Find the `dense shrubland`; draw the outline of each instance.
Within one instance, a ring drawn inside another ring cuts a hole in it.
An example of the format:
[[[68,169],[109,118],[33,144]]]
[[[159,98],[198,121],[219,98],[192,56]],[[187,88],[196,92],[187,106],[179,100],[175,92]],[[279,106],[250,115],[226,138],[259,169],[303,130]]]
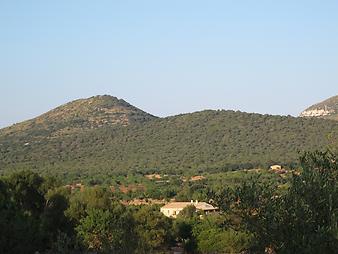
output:
[[[86,187],[81,191],[73,191],[61,186],[57,180],[49,177],[43,177],[31,171],[24,171],[5,176],[0,179],[0,253],[65,253],[166,253],[172,246],[181,246],[188,253],[261,253],[268,249],[280,253],[334,253],[338,248],[338,188],[337,184],[338,166],[335,154],[328,152],[305,153],[300,159],[301,169],[284,181],[264,174],[253,178],[251,174],[239,181],[237,176],[231,177],[227,181],[209,182],[204,181],[197,183],[186,182],[182,189],[181,198],[190,198],[195,195],[211,201],[220,208],[221,213],[200,218],[199,214],[192,207],[188,207],[174,220],[164,217],[159,211],[159,206],[124,206],[119,202],[120,197],[108,188],[101,186]]]
[[[34,126],[24,132],[0,135],[0,168],[2,173],[25,169],[32,170],[43,175],[57,174],[67,181],[90,179],[103,181],[116,173],[121,173],[150,170],[171,174],[185,172],[222,172],[247,168],[265,168],[276,163],[295,168],[300,152],[322,149],[330,145],[337,146],[338,122],[329,120],[296,118],[288,116],[277,116],[252,114],[230,111],[204,111],[194,113],[136,123],[127,127],[115,126],[109,126],[91,129],[76,128],[71,132],[56,136],[50,136],[48,130],[45,134],[39,129],[34,130]],[[58,126],[52,127],[49,122],[48,128],[58,130]],[[56,120],[55,125],[60,124]]]

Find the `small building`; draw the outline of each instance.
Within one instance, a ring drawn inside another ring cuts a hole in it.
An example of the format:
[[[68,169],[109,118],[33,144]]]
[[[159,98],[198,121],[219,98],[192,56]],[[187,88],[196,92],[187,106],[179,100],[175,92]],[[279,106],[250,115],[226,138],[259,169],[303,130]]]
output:
[[[70,189],[72,191],[78,190],[83,191],[84,191],[85,185],[84,185],[81,183],[75,183],[71,184],[65,185],[65,188]]]
[[[169,217],[176,218],[179,213],[185,208],[191,205],[195,206],[196,210],[204,213],[205,214],[209,214],[209,213],[217,211],[219,209],[205,202],[198,202],[196,199],[195,203],[193,200],[189,202],[171,202],[166,204],[165,206],[161,207],[160,211],[166,216]]]
[[[282,166],[280,165],[272,165],[271,167],[270,165],[270,170],[281,170],[282,168]]]

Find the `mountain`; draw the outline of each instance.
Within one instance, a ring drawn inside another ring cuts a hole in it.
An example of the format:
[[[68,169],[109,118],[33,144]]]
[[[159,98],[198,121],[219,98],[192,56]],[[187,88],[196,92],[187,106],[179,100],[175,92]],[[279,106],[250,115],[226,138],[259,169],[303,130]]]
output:
[[[274,116],[222,110],[209,110],[163,118],[156,118],[114,97],[101,96],[69,103],[32,120],[0,130],[0,174],[15,170],[30,169],[46,174],[55,174],[69,180],[97,177],[104,179],[115,173],[125,173],[131,170],[159,170],[163,172],[198,171],[212,171],[232,170],[240,168],[266,167],[275,163],[291,165],[298,161],[299,152],[321,149],[338,144],[338,121],[313,118],[297,118],[289,116]]]
[[[142,123],[155,118],[155,117],[133,106],[121,99],[107,95],[97,96],[89,98],[76,100],[56,108],[42,115],[30,120],[17,124],[15,124],[10,127],[0,130],[0,135],[31,136],[46,136],[53,137],[66,135],[88,129],[94,129],[106,126],[126,126],[137,123]]]
[[[313,117],[330,119],[334,120],[338,120],[338,95],[311,106],[304,111],[300,114],[300,117]]]

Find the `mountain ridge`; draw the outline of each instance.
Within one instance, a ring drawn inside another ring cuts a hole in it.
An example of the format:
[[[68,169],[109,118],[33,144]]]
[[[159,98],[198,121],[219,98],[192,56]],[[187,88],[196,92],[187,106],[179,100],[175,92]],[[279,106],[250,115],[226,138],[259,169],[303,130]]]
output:
[[[121,99],[108,95],[97,95],[89,98],[73,100],[73,101],[63,104],[53,109],[34,118],[0,129],[0,134],[7,135],[16,135],[34,128],[40,131],[44,134],[53,135],[65,134],[78,131],[80,129],[90,129],[97,128],[109,125],[112,126],[116,125],[127,126],[130,124],[141,123],[156,118],[155,116],[145,112]]]
[[[338,122],[332,120],[312,118],[300,118],[289,116],[282,116],[266,115],[229,110],[207,110],[160,118],[151,115],[115,97],[96,97],[80,100],[63,105],[40,116],[44,121],[35,123],[36,119],[26,128],[0,131],[0,174],[23,169],[29,169],[46,174],[61,175],[68,179],[74,179],[99,176],[103,179],[114,172],[125,172],[137,170],[155,170],[170,172],[177,171],[223,171],[242,168],[265,167],[276,163],[290,166],[296,164],[300,152],[326,149],[329,146],[338,146]],[[78,113],[72,109],[72,105],[81,105],[82,101],[89,107],[88,112],[82,109],[80,117],[97,114],[94,124],[87,118],[78,121],[72,117]],[[60,119],[64,112],[68,112],[69,119]],[[101,125],[101,119],[109,122]]]

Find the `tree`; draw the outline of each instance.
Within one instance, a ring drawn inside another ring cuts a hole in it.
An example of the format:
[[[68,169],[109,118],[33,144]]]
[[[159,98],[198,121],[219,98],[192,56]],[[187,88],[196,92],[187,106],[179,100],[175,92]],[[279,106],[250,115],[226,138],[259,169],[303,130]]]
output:
[[[71,196],[69,202],[69,207],[65,213],[71,220],[75,224],[79,223],[79,221],[87,215],[87,211],[94,208],[101,209],[109,209],[111,204],[110,196],[108,191],[101,187],[96,186],[94,187],[89,187],[84,189],[84,191],[78,192]]]
[[[41,230],[44,238],[46,239],[44,242],[50,246],[56,239],[62,235],[61,233],[65,234],[69,236],[73,233],[73,229],[70,221],[68,217],[66,217],[65,212],[69,205],[67,189],[61,188],[63,189],[59,189],[51,190],[47,193],[46,198],[47,198],[45,207],[43,212],[41,216]]]
[[[155,207],[149,206],[145,206],[138,209],[134,214],[135,221],[136,225],[135,229],[138,236],[138,244],[137,253],[152,253],[158,250],[165,250],[170,244],[172,240],[172,221],[161,213],[155,205]]]
[[[250,234],[246,233],[247,232],[236,231],[232,229],[209,228],[198,232],[196,236],[197,240],[198,250],[202,253],[223,253],[234,254],[241,253],[247,250],[251,245],[251,239]]]
[[[136,241],[134,231],[134,222],[130,213],[121,205],[115,205],[110,209],[96,209],[98,208],[91,209],[87,212],[87,216],[80,220],[80,224],[76,228],[77,234],[79,239],[88,250],[95,251],[101,253],[119,253],[124,254],[133,252],[135,248],[135,243]]]
[[[0,179],[0,253],[19,253],[33,253],[36,251],[43,249],[43,245],[42,236],[40,230],[40,216],[43,209],[45,200],[42,192],[40,188],[43,182],[43,178],[32,172],[28,171],[22,171],[24,172],[15,173],[2,181]]]
[[[62,193],[53,191],[44,196],[47,189],[54,186],[46,183],[44,179],[37,174],[29,171],[22,171],[11,175],[0,182],[0,253],[14,253],[18,254],[22,253],[29,254],[50,249],[58,234],[61,230],[65,231],[69,230],[70,225],[64,214],[65,209],[68,207],[68,201]]]
[[[305,153],[300,159],[302,170],[301,174],[295,173],[293,176],[289,188],[284,192],[279,191],[271,185],[263,185],[259,184],[255,181],[248,182],[241,186],[233,190],[228,189],[215,197],[220,207],[229,213],[237,215],[240,219],[241,223],[241,227],[253,234],[256,240],[256,250],[262,252],[267,247],[271,248],[281,253],[317,253],[321,252],[330,253],[334,253],[338,248],[338,241],[337,237],[338,227],[338,187],[337,182],[338,172],[338,168],[336,156],[332,153],[328,151],[324,152]],[[229,193],[228,198],[221,200],[225,193]]]
[[[178,217],[179,218],[183,218],[190,219],[196,216],[197,216],[197,211],[195,206],[194,205],[190,205],[186,207],[178,214],[177,218]]]
[[[193,235],[196,240],[199,253],[240,253],[247,251],[251,247],[252,237],[248,232],[236,230],[231,228],[227,228],[223,225],[227,218],[224,214],[211,214],[213,215],[204,216],[202,220],[198,220],[193,227]]]
[[[328,253],[334,253],[338,248],[338,240],[337,236],[338,228],[338,168],[337,157],[330,151],[323,152],[305,153],[300,159],[302,169],[302,173],[293,177],[289,191],[281,200],[279,207],[280,217],[280,230],[285,234],[280,234],[275,236],[282,252],[286,253],[290,250],[295,253],[317,253],[321,252]]]
[[[177,219],[174,224],[174,229],[175,237],[176,235],[178,241],[182,243],[184,248],[187,253],[193,253],[197,250],[197,245],[196,240],[193,234],[193,226],[195,221],[191,220],[179,219]]]
[[[7,183],[14,203],[17,208],[23,211],[28,212],[33,216],[38,217],[43,210],[45,202],[44,195],[43,191],[42,191],[41,187],[44,181],[44,179],[37,174],[30,171],[24,171],[12,174],[7,180]]]

